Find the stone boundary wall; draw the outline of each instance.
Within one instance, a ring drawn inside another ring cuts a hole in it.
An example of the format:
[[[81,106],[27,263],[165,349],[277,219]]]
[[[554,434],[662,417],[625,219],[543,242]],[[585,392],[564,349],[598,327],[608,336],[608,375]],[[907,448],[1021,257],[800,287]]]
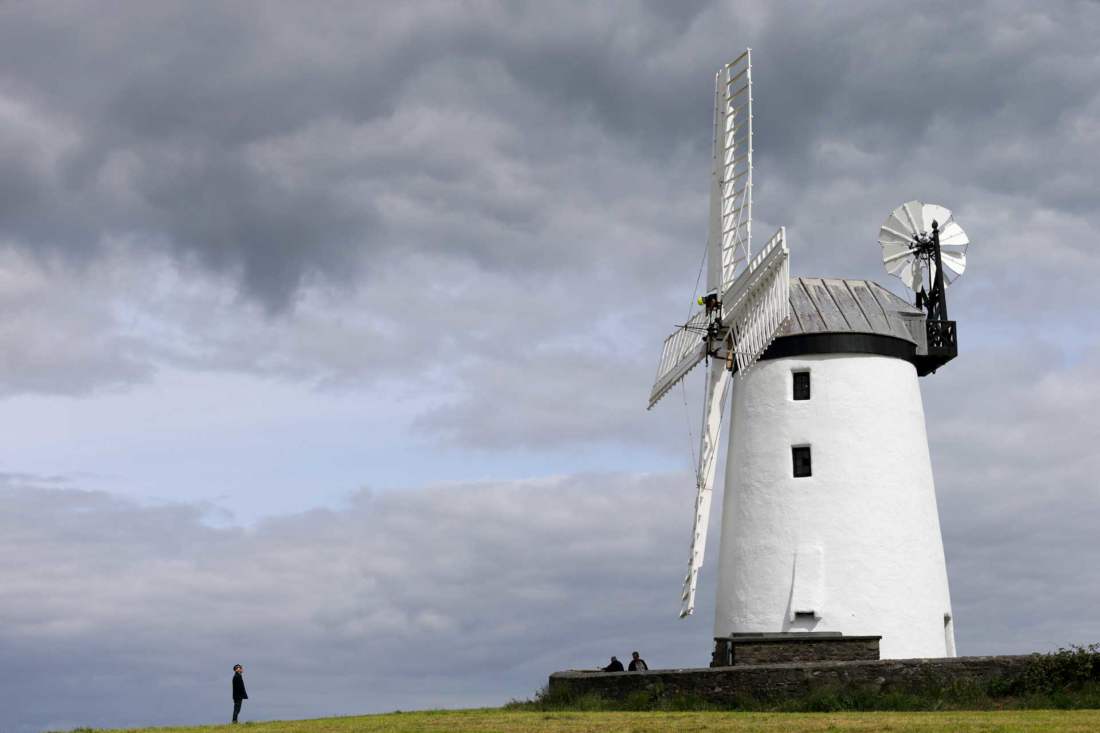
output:
[[[819,636],[785,635],[773,637],[751,637],[737,636],[716,640],[715,658],[724,660],[711,666],[769,665],[787,663],[814,663],[824,661],[880,660],[880,636]]]
[[[738,698],[752,698],[763,700],[798,698],[819,690],[848,691],[871,689],[884,692],[898,692],[919,694],[930,686],[939,687],[961,681],[983,684],[997,678],[1017,677],[1033,657],[1025,655],[1014,656],[958,657],[954,658],[794,663],[689,669],[652,670],[645,672],[612,672],[566,671],[553,673],[549,679],[550,694],[594,694],[607,699],[620,700],[641,691],[665,698],[686,697],[717,703],[728,703]]]

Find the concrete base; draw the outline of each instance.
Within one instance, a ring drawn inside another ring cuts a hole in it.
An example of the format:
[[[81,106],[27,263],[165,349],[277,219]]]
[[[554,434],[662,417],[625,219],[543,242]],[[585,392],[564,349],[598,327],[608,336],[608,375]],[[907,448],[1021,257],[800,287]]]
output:
[[[967,657],[927,659],[794,663],[612,673],[577,671],[556,672],[549,677],[549,692],[579,695],[594,694],[607,699],[622,699],[639,692],[657,693],[666,698],[686,697],[725,705],[741,698],[772,700],[801,697],[818,690],[844,691],[862,689],[919,694],[931,685],[940,686],[964,681],[984,684],[996,678],[1006,679],[1018,676],[1033,657],[1025,655],[1015,656]]]

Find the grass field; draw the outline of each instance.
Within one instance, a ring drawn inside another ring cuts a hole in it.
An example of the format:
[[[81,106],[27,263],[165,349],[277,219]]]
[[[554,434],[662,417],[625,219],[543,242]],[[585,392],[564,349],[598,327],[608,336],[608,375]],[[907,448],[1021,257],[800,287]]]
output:
[[[606,733],[610,732],[655,733],[662,731],[690,731],[764,733],[910,731],[928,733],[1033,731],[1047,733],[1100,731],[1100,710],[1024,710],[1002,711],[788,713],[718,712],[533,712],[487,709],[479,710],[418,712],[294,721],[247,723],[240,727],[252,733],[412,733],[427,732],[454,733]],[[226,731],[226,726],[134,729],[128,733],[201,733],[207,731]]]

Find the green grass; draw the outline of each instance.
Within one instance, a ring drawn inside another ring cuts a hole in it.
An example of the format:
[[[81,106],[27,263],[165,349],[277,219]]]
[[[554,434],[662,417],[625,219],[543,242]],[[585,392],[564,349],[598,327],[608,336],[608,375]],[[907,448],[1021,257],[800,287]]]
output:
[[[244,724],[249,733],[483,733],[551,733],[692,731],[774,733],[826,731],[910,731],[928,733],[1033,731],[1047,733],[1100,731],[1100,646],[1092,645],[1033,655],[1021,674],[980,684],[956,679],[928,677],[916,693],[852,689],[821,689],[797,699],[726,700],[722,710],[714,703],[665,695],[659,690],[639,691],[622,700],[609,700],[589,695],[572,695],[568,689],[540,691],[533,700],[514,701],[499,709],[436,711]],[[225,725],[211,726],[132,729],[128,733],[198,733],[227,730]],[[84,727],[71,733],[101,733]]]
[[[482,710],[434,711],[306,720],[247,723],[234,729],[255,733],[475,733],[603,733],[623,731],[631,733],[655,733],[672,730],[751,733],[908,731],[928,733],[1033,731],[1047,733],[1091,732],[1100,730],[1100,710],[1051,711],[1046,710],[980,711],[788,713],[768,712],[628,712],[624,711],[580,712],[486,709]],[[209,731],[227,731],[227,725],[211,726],[132,729],[129,733],[203,733]]]

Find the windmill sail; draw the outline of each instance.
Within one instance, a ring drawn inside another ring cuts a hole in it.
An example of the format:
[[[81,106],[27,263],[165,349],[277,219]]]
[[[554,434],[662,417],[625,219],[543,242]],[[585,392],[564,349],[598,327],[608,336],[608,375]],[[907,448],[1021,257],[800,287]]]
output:
[[[745,268],[751,256],[752,162],[752,125],[751,50],[747,49],[740,57],[721,68],[716,76],[712,177],[708,261],[708,288],[721,293],[730,287],[740,271]]]
[[[732,378],[723,361],[714,360],[710,366],[705,399],[700,453],[696,479],[697,487],[688,573],[684,580],[680,616],[685,617],[693,613],[698,574],[703,563],[709,522],[712,493],[716,471],[722,420],[726,393]]]
[[[651,393],[647,410],[651,409],[667,392],[688,374],[706,355],[706,344],[704,338],[707,329],[709,318],[704,310],[698,310],[687,323],[665,339],[663,346],[657,374]]]
[[[727,290],[722,301],[721,323],[725,325],[724,334],[732,327],[735,356],[739,370],[747,369],[763,352],[771,342],[788,313],[789,277],[788,250],[783,227],[769,241],[738,280]],[[707,355],[706,335],[710,318],[702,308],[683,326],[666,338],[649,402],[650,409]],[[716,345],[716,353],[720,355],[723,347]]]
[[[744,372],[756,362],[775,338],[789,316],[789,252],[785,237],[785,228],[781,227],[742,275],[727,292],[723,302],[723,323],[732,328],[735,357],[739,371]]]
[[[747,49],[738,58],[722,67],[715,76],[715,96],[710,208],[707,257],[707,291],[722,295],[746,266],[751,255],[752,151],[751,72],[751,49]],[[701,309],[693,314],[687,323],[666,339],[649,402],[650,409],[706,356],[707,348],[703,338],[711,318]]]
[[[784,229],[780,229],[755,259],[751,252],[752,169],[752,118],[751,51],[747,49],[743,54],[716,73],[710,208],[707,249],[707,284],[706,307],[694,313],[688,321],[665,340],[649,402],[650,408],[706,357],[713,357],[706,379],[699,460],[696,470],[696,496],[690,559],[682,595],[681,618],[693,613],[698,576],[704,557],[725,401],[735,370],[744,374],[763,354],[789,318],[789,256]]]
[[[726,293],[729,305],[723,302],[721,324],[729,324],[724,328],[726,348],[732,349],[739,373],[743,373],[757,361],[783,327],[789,316],[789,252],[785,237],[785,229],[781,228]],[[699,462],[696,475],[697,486],[688,574],[684,580],[680,617],[693,614],[698,573],[703,564],[726,392],[733,377],[725,359],[716,359],[711,363],[705,398]]]

